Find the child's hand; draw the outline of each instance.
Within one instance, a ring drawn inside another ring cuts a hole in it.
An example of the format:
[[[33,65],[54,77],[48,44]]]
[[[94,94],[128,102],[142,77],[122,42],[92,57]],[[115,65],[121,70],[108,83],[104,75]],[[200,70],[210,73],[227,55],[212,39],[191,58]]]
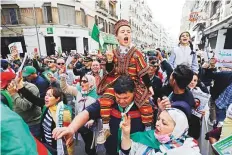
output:
[[[106,57],[108,62],[112,62],[113,60],[114,55],[112,51],[106,51]]]
[[[149,90],[153,97],[154,94],[154,91],[151,85],[149,88]]]

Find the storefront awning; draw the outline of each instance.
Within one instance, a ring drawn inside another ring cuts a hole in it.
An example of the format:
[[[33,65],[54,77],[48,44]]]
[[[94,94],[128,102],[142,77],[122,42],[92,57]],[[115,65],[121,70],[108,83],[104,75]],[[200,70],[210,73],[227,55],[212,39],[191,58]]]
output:
[[[212,33],[212,32],[220,30],[220,29],[228,27],[228,24],[231,23],[232,23],[232,15],[230,15],[230,16],[219,22],[205,29],[204,32],[206,35]]]

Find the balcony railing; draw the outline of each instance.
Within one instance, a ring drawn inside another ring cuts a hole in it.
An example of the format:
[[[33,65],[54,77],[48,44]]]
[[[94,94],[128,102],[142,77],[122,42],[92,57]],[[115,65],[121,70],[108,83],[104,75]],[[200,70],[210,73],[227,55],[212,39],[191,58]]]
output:
[[[111,11],[109,12],[110,16],[109,18],[110,18],[117,21],[118,19],[118,15],[117,17],[116,12]]]

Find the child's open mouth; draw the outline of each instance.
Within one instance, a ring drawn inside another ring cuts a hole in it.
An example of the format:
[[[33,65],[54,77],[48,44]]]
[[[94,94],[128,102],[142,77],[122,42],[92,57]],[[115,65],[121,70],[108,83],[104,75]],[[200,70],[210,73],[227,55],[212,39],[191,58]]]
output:
[[[128,37],[125,37],[124,40],[125,43],[128,43]]]

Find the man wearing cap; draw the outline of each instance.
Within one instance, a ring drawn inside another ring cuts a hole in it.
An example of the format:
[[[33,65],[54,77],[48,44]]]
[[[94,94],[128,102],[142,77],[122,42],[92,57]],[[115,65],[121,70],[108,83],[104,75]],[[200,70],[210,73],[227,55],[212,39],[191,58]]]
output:
[[[141,114],[142,121],[146,127],[148,131],[153,123],[153,111],[148,99],[153,93],[153,91],[148,73],[149,68],[145,61],[143,56],[141,52],[132,44],[131,40],[131,28],[128,21],[123,19],[116,22],[115,27],[115,34],[117,39],[119,43],[119,47],[115,50],[106,52],[107,61],[106,65],[106,69],[108,74],[104,76],[98,87],[98,94],[103,95],[99,100],[101,107],[101,115],[103,122],[103,129],[105,132],[105,139],[110,135],[109,130],[109,124],[111,109],[111,107],[114,103],[115,95],[114,91],[113,86],[116,80],[122,75],[128,75],[132,78],[135,83],[136,88],[135,91],[135,96],[134,100],[135,104],[139,109]]]
[[[76,76],[80,76],[80,79],[86,74],[91,71],[91,66],[93,61],[91,57],[87,56],[83,59],[83,61],[84,67],[79,68],[75,68],[74,67],[73,72]]]
[[[37,75],[36,69],[32,66],[27,66],[25,67],[24,68],[22,74],[23,77],[26,78],[27,81],[32,83],[36,85],[38,88],[40,93],[40,97],[43,98],[44,98],[47,90],[49,86],[49,82],[43,78],[41,76]]]
[[[28,125],[31,132],[35,137],[39,138],[40,134],[40,122],[41,112],[41,108],[28,101],[21,93],[18,93],[17,87],[15,83],[11,83],[7,88],[7,89],[13,100],[14,105],[13,107],[13,111],[20,115],[27,124]],[[27,89],[36,96],[40,97],[39,96],[39,91],[37,87],[33,84],[28,82],[24,82],[23,84],[26,89]]]

